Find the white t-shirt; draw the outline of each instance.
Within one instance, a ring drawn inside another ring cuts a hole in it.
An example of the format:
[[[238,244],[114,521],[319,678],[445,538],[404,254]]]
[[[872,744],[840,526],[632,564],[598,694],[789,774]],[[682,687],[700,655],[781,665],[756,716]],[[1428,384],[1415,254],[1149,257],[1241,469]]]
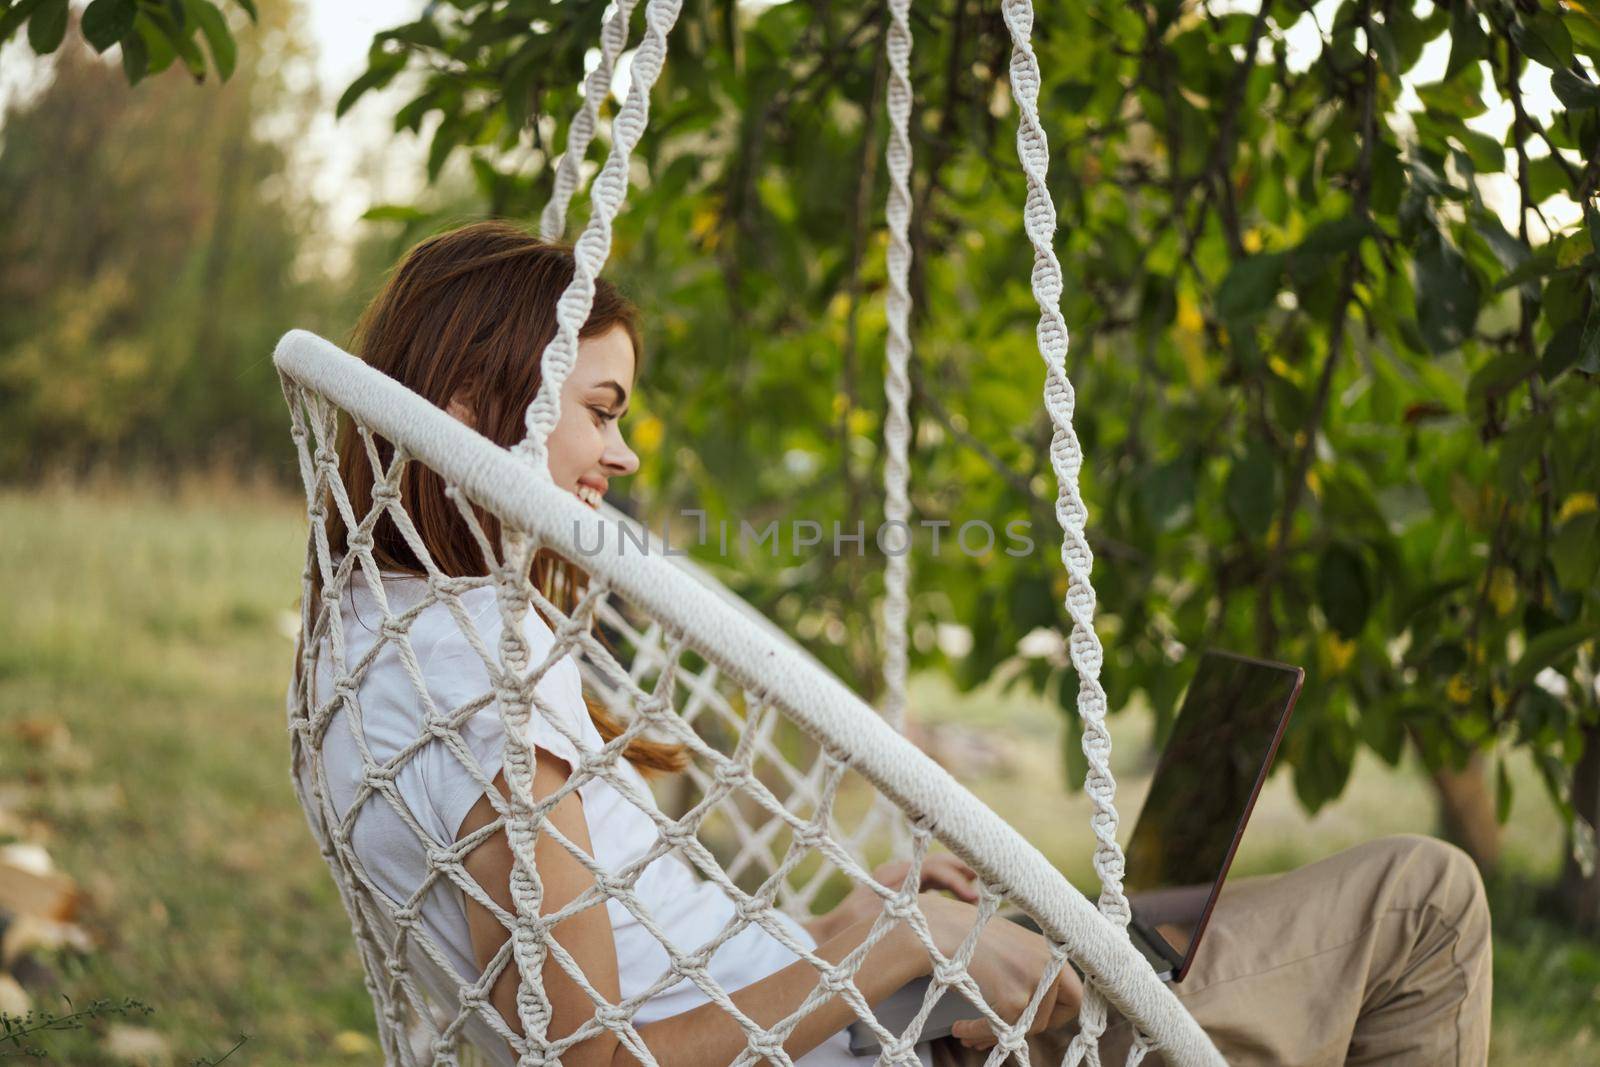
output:
[[[423,736],[426,715],[443,717],[492,691],[488,671],[444,603],[424,608],[410,626],[410,644],[427,690],[425,700],[404,669],[396,642],[384,642],[367,670],[357,691],[367,749],[376,765],[384,765]],[[637,898],[679,951],[690,954],[718,934],[736,913],[733,902],[712,882],[700,880],[686,859],[672,851],[649,864],[634,882]],[[462,820],[484,791],[449,745],[435,736],[398,770],[392,782],[400,803],[435,847],[452,846]],[[365,802],[351,831],[354,851],[374,884],[396,904],[412,898],[427,873],[425,845],[387,799],[376,793]],[[597,862],[608,871],[617,871],[649,850],[659,838],[651,818],[604,779],[593,778],[578,787]],[[615,943],[622,997],[636,996],[670,971],[669,958],[659,942],[619,900],[606,901]],[[711,975],[729,994],[787,966],[798,958],[768,933],[752,923],[720,947],[707,964]],[[481,976],[472,949],[461,890],[440,876],[418,906],[419,922],[465,981]],[[543,675],[537,692],[587,750],[604,745],[583,701],[579,668],[568,654]],[[342,817],[348,812],[362,776],[362,761],[346,711],[339,710],[325,733],[322,756],[334,810]],[[378,641],[382,616],[369,590],[358,574],[341,603],[347,665],[359,663]],[[497,703],[490,699],[458,732],[490,781],[501,769],[504,735]],[[685,977],[642,1004],[634,1017],[637,1025],[667,1018],[709,1001],[705,993]],[[460,601],[493,656],[502,624],[492,587],[465,592]],[[530,719],[531,742],[576,766],[578,751],[535,707]],[[843,1030],[798,1061],[808,1067],[859,1067]],[[428,592],[425,581],[394,576],[383,583],[391,614],[398,616],[419,604]],[[540,663],[554,645],[554,635],[536,612],[529,611],[523,625],[532,663]],[[333,669],[324,643],[317,676],[317,701],[331,696]],[[622,759],[615,767],[655,807],[647,782],[630,763]],[[778,913],[798,942],[816,947],[806,929]],[[932,1061],[925,1044],[917,1049],[924,1064]]]

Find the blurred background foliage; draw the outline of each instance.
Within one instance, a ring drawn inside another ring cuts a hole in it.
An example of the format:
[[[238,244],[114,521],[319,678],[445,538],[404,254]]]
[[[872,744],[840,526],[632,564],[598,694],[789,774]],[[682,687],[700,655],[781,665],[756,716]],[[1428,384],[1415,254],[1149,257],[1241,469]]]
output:
[[[1578,922],[1600,923],[1593,827],[1600,813],[1600,720],[1595,677],[1600,616],[1600,209],[1600,10],[1588,0],[1343,0],[1225,4],[1091,2],[1051,6],[1035,23],[1063,267],[1108,689],[1115,704],[1145,703],[1163,729],[1201,646],[1223,646],[1306,665],[1308,685],[1284,752],[1299,803],[1312,812],[1344,791],[1358,750],[1426,764],[1450,832],[1492,868],[1513,789],[1504,754],[1526,749],[1568,835],[1559,901]],[[224,85],[193,85],[231,49],[198,66],[172,41],[173,70],[129,92],[124,83],[159,67],[169,26],[197,51],[212,4],[96,1],[76,34],[49,24],[66,3],[0,3],[0,27],[55,57],[51,81],[0,126],[0,472],[17,482],[59,471],[228,465],[288,477],[283,413],[268,353],[291,324],[343,339],[387,263],[417,237],[476,213],[537,218],[606,6],[593,0],[450,0],[380,34],[338,112],[381,90],[396,134],[423,139],[427,190],[377,209],[345,269],[314,268],[319,219],[284,170],[313,101],[281,77],[293,8],[230,6],[226,18],[265,45],[240,49]],[[883,325],[883,6],[687,0],[634,169],[632,207],[618,223],[612,272],[647,311],[649,352],[631,437],[646,463],[620,503],[655,523],[697,507],[715,529],[803,517],[867,532],[863,553],[719,552],[715,535],[699,555],[869,696],[875,691]],[[999,677],[1052,698],[1069,724],[1062,759],[1081,778],[1065,614],[1038,361],[1004,23],[988,0],[916,4],[914,508],[918,520],[949,523],[937,553],[925,529],[913,561],[915,664],[969,687]],[[1032,552],[953,548],[962,523],[1031,522]],[[123,70],[92,55],[111,36],[88,17],[100,5],[118,9]]]

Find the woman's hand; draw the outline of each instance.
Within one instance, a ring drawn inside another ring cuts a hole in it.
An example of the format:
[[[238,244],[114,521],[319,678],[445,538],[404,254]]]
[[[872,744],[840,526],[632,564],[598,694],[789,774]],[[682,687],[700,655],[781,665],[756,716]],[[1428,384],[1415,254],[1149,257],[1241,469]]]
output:
[[[994,918],[984,927],[966,969],[993,1010],[1009,1024],[1021,1017],[1051,959],[1050,945],[1041,935],[1010,921]],[[935,893],[924,893],[918,899],[937,947],[946,957],[953,956],[970,933],[977,917],[974,907]],[[1053,994],[1047,993],[1029,1027],[1030,1035],[1062,1026],[1076,1018],[1082,1001],[1082,983],[1069,964],[1064,964],[1055,982]],[[989,1049],[998,1042],[988,1020],[979,1017],[956,1022],[951,1034],[968,1048]]]
[[[972,903],[977,902],[976,871],[952,854],[940,853],[926,856],[923,863],[918,888],[919,892],[948,891],[959,899]],[[875,880],[891,889],[901,889],[910,872],[911,864],[909,860],[893,860],[879,866],[872,874]],[[878,898],[864,887],[857,887],[857,892],[866,892],[876,902]]]
[[[969,903],[977,902],[976,871],[950,853],[941,853],[925,856],[918,887],[919,892],[946,891]],[[807,925],[817,943],[858,921],[875,919],[882,908],[882,898],[868,886],[859,885],[831,911]],[[879,866],[872,874],[874,880],[892,890],[900,890],[909,875],[911,866],[908,860],[892,860]]]

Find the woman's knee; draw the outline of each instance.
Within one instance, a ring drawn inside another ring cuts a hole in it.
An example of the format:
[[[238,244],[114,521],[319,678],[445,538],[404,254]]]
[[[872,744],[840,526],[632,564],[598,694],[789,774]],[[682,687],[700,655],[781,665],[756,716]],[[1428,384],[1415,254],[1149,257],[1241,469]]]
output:
[[[1480,925],[1487,931],[1489,916],[1485,887],[1476,863],[1460,847],[1434,837],[1417,834],[1400,834],[1372,842],[1388,861],[1389,876],[1394,881],[1391,889],[1397,901],[1415,906],[1429,905],[1465,924]]]

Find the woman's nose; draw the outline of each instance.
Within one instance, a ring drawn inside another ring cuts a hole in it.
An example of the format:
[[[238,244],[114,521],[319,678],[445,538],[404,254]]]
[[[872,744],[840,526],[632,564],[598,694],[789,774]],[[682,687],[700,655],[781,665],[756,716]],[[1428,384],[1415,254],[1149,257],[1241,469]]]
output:
[[[621,437],[618,433],[614,440],[609,443],[602,458],[602,463],[618,476],[626,476],[635,473],[639,466],[639,458]]]

